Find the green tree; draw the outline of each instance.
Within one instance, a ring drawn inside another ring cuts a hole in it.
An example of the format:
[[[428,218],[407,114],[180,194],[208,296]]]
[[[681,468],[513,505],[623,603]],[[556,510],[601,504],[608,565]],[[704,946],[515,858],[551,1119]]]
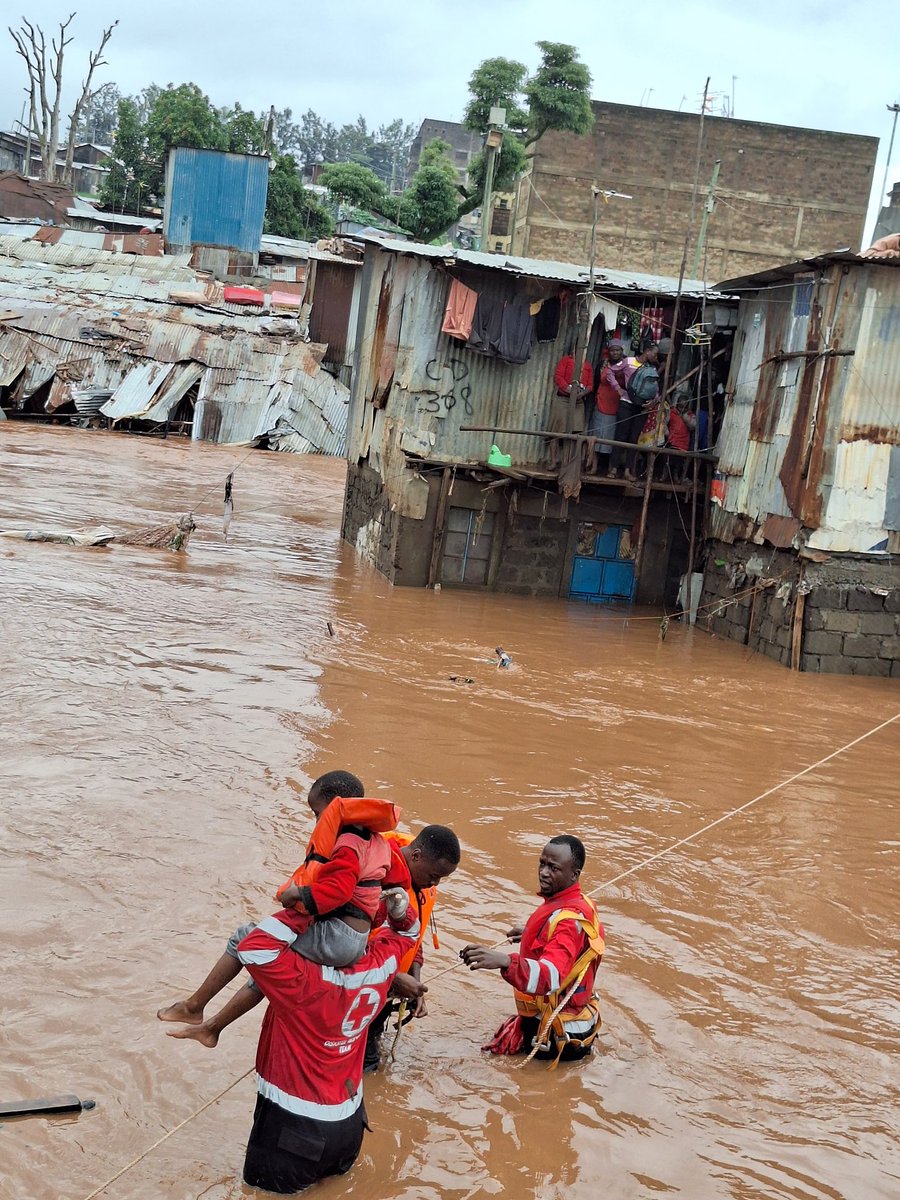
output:
[[[503,58],[486,59],[473,73],[470,80],[470,99],[465,111],[465,124],[477,133],[487,133],[491,107],[505,107],[507,128],[495,166],[494,191],[510,190],[527,165],[526,149],[549,130],[565,130],[580,134],[588,132],[593,121],[590,97],[591,76],[587,66],[579,61],[576,48],[566,44],[543,41],[536,44],[541,52],[541,63],[530,78],[524,64]],[[485,159],[483,151],[470,162],[468,172],[469,181],[460,198],[452,221],[447,222],[445,229],[484,203]],[[414,235],[431,241],[440,233],[431,226],[420,225],[413,228]]]
[[[225,131],[226,147],[232,153],[260,154],[264,152],[266,140],[266,119],[257,115],[250,110],[243,110],[238,102],[232,108],[220,110],[219,115]]]
[[[132,99],[119,99],[117,110],[118,116],[111,156],[108,161],[109,171],[104,181],[100,195],[101,205],[114,210],[139,212],[142,192],[145,199],[147,185],[145,156],[146,138],[136,102]]]
[[[330,236],[334,230],[334,224],[330,215],[313,194],[305,189],[294,158],[290,155],[278,155],[269,176],[264,231],[279,236],[313,241]]]
[[[171,85],[161,91],[152,102],[146,121],[147,151],[148,155],[147,178],[148,189],[158,200],[163,196],[165,167],[169,151],[176,146],[221,150],[228,149],[228,135],[220,115],[196,84],[186,83],[176,87]]]
[[[374,141],[373,135],[369,132],[365,118],[361,114],[355,123],[343,125],[338,133],[335,149],[335,161],[343,163],[355,163],[368,168],[372,165],[371,151]]]
[[[388,196],[383,184],[370,168],[356,163],[344,162],[326,165],[320,174],[318,181],[337,199],[370,211],[378,213],[383,212],[388,202]]]
[[[593,113],[590,98],[591,75],[587,66],[578,60],[576,47],[567,44],[539,41],[537,45],[543,55],[541,65],[525,86],[524,92],[528,105],[528,135],[526,144],[530,144],[550,130],[562,130],[585,135],[593,126]]]
[[[404,192],[399,205],[399,224],[427,243],[440,235],[457,219],[460,203],[460,190],[456,170],[449,156],[450,146],[439,139],[433,139],[423,149],[418,170],[411,180],[409,188]]]
[[[472,130],[484,134],[489,126],[489,116],[491,107],[501,107],[506,109],[506,123],[511,130],[523,135],[528,131],[528,114],[519,102],[525,85],[528,73],[526,66],[519,62],[499,57],[485,60],[474,71],[469,82],[470,98],[464,113],[464,124]]]

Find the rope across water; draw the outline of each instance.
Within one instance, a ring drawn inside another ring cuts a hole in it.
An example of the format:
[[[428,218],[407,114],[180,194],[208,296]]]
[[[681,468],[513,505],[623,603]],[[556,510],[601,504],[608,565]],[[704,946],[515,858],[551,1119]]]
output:
[[[668,846],[595,887],[587,895],[591,897],[625,879],[697,839],[717,826],[746,811],[759,802],[836,758],[900,719],[899,711],[874,727],[794,774],[774,785],[745,803],[727,812],[689,835],[674,842]],[[251,1067],[230,1083],[217,1094],[162,1136],[102,1184],[85,1196],[83,1200],[93,1200],[175,1134],[216,1103],[254,1071]],[[457,962],[431,976],[432,981],[441,978],[461,964]],[[496,949],[510,940],[506,938],[494,944]]]

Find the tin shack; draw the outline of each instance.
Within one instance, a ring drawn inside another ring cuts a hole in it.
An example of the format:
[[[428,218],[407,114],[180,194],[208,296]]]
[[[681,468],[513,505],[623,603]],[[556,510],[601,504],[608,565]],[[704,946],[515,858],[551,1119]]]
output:
[[[692,535],[699,546],[707,462],[663,457],[642,479],[611,478],[577,433],[568,434],[561,463],[550,465],[548,425],[558,363],[569,352],[599,368],[606,341],[614,334],[633,352],[649,340],[670,335],[677,285],[675,279],[368,238],[361,277],[348,434],[348,470],[342,528],[344,538],[396,585],[451,586],[576,599],[591,603],[659,603],[673,597],[689,560]],[[735,304],[689,280],[684,286],[679,330],[676,340],[677,370],[694,384],[710,375],[699,368],[713,356],[726,363],[736,322]],[[453,326],[453,289],[475,303],[478,323],[516,317],[500,352]]]
[[[703,609],[707,626],[797,669],[900,677],[900,478],[900,258],[872,258],[839,252],[777,267],[718,285],[741,295],[739,321],[723,423],[718,441],[718,471],[712,491]]]

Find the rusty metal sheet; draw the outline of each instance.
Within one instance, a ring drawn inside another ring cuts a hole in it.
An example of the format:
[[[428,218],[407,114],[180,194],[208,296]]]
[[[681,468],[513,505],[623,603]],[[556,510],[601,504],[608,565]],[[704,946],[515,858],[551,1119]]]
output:
[[[770,514],[763,523],[761,529],[761,534],[764,539],[774,546],[780,548],[791,548],[794,544],[794,540],[802,527],[802,523],[796,518]]]

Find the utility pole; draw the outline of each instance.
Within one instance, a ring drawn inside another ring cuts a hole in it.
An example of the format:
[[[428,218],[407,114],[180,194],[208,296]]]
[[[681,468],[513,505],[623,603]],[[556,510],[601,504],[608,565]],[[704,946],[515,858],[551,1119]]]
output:
[[[573,383],[576,389],[566,409],[566,432],[570,434],[574,431],[576,405],[583,405],[584,399],[581,393],[581,382],[591,331],[591,300],[594,290],[596,246],[596,229],[598,217],[598,202],[601,190],[595,181],[592,185],[593,207],[588,293],[582,298],[587,306],[583,322],[579,319],[573,356]]]
[[[691,278],[698,279],[699,266],[705,243],[709,220],[715,206],[715,193],[722,160],[716,159],[710,180],[693,262]]]
[[[886,105],[888,111],[893,113],[892,133],[890,138],[881,194],[881,203],[880,207],[883,207],[886,201],[887,184],[896,129],[898,113],[900,113],[900,104]]]
[[[485,140],[486,160],[485,181],[482,214],[480,248],[481,252],[489,252],[489,240],[492,214],[491,203],[496,161],[496,157],[502,145],[503,137],[503,129],[506,119],[506,108],[492,107],[489,116],[489,126]]]

